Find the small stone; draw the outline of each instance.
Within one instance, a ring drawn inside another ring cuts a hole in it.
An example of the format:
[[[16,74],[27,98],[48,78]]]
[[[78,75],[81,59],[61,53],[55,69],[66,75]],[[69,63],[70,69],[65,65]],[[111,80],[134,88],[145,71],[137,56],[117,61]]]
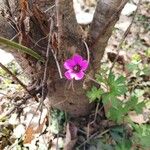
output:
[[[137,6],[133,4],[129,3],[127,3],[123,9],[121,13],[122,15],[126,15],[129,16],[130,15],[136,10]]]

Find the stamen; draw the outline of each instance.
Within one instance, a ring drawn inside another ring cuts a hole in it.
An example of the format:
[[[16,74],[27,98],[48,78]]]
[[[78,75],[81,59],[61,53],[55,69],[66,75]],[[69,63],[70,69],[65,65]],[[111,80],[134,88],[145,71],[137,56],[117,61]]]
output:
[[[81,66],[77,64],[77,66],[76,64],[73,68],[73,71],[77,73],[80,72],[81,68]]]

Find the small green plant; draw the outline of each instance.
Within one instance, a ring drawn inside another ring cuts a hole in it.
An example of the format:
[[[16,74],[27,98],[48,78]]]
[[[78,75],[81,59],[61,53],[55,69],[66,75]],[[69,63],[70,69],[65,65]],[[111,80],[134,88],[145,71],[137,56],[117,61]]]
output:
[[[134,130],[132,139],[134,144],[135,143],[138,145],[142,146],[144,149],[144,150],[148,150],[150,147],[150,141],[149,143],[150,137],[150,126],[149,124],[145,124],[141,125],[134,124],[132,125]]]
[[[108,118],[119,123],[128,118],[127,114],[129,113],[127,112],[134,110],[138,113],[141,113],[143,108],[145,105],[146,104],[142,101],[143,102],[139,102],[138,98],[136,97],[134,93],[132,95],[128,96],[127,95],[125,99],[125,93],[126,95],[128,90],[127,85],[126,79],[125,77],[121,75],[115,76],[113,72],[110,72],[108,76],[104,75],[104,72],[107,73],[104,71],[102,71],[97,74],[96,75],[96,81],[100,86],[99,88],[95,87],[96,86],[92,87],[91,91],[89,91],[88,90],[87,95],[89,98],[90,102],[96,101],[96,102],[102,101],[104,105],[111,104],[111,106],[106,114]]]
[[[52,133],[57,134],[62,131],[64,126],[65,120],[65,113],[57,109],[52,109],[51,112],[51,120],[50,129]]]
[[[130,139],[127,134],[127,130],[126,132],[127,129],[122,125],[116,125],[118,126],[111,127],[110,130],[110,134],[112,138],[115,142],[116,143],[115,148],[115,150],[131,150],[131,148],[132,144]]]
[[[133,76],[139,77],[141,75],[145,75],[149,76],[150,74],[150,65],[148,63],[144,63],[140,55],[136,53],[137,54],[132,55],[132,59],[130,63],[126,65],[127,68],[129,72],[130,72],[134,75]],[[149,60],[150,54],[150,49],[147,49],[146,53],[145,51],[145,56],[147,60],[144,61],[147,62],[148,58]]]

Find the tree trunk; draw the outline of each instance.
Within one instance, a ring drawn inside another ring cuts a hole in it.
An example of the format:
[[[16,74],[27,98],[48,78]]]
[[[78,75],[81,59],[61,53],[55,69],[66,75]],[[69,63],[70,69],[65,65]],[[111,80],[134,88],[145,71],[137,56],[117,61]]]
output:
[[[73,117],[87,115],[91,110],[94,104],[89,104],[88,99],[86,96],[86,91],[91,87],[92,83],[87,77],[83,80],[75,81],[73,83],[73,88],[69,88],[72,81],[67,81],[63,76],[62,80],[59,75],[58,67],[54,58],[54,53],[56,54],[57,62],[60,66],[62,74],[64,74],[63,64],[65,60],[75,53],[78,53],[87,59],[86,49],[83,40],[87,42],[90,52],[90,64],[87,75],[88,74],[92,76],[99,66],[108,40],[111,35],[113,28],[119,17],[120,12],[127,1],[125,0],[99,0],[96,9],[94,16],[93,22],[91,24],[87,38],[83,37],[83,32],[80,27],[77,23],[74,12],[73,7],[73,0],[18,0],[14,1],[17,7],[11,4],[9,4],[7,0],[4,0],[3,3],[2,14],[0,17],[0,36],[10,39],[17,34],[17,36],[13,39],[26,46],[31,48],[44,57],[46,57],[47,45],[50,44],[51,54],[50,52],[49,75],[47,83],[48,91],[47,97],[49,100],[49,105],[58,108],[67,112]],[[22,67],[28,75],[29,77],[36,86],[42,85],[45,64],[38,61],[26,54],[21,53],[18,51],[10,51],[15,57],[18,62]],[[49,33],[51,33],[51,38],[49,44],[48,41]],[[51,6],[55,5],[55,7]]]

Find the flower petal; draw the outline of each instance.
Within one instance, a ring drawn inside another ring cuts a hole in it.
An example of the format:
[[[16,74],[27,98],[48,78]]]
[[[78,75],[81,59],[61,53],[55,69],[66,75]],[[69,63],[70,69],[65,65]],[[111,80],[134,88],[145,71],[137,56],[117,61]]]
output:
[[[85,72],[81,71],[78,73],[74,73],[74,76],[75,80],[80,80],[84,77],[84,73]]]
[[[65,77],[69,80],[73,79],[72,72],[68,71],[65,72]]]
[[[64,63],[64,68],[70,70],[72,70],[73,66],[77,65],[76,64],[74,60],[72,59],[67,59]]]
[[[76,64],[80,64],[81,63],[83,59],[82,56],[81,56],[77,54],[75,54],[72,58]]]
[[[88,65],[88,61],[87,60],[83,60],[80,64],[81,68],[81,70],[85,71],[87,69]]]

